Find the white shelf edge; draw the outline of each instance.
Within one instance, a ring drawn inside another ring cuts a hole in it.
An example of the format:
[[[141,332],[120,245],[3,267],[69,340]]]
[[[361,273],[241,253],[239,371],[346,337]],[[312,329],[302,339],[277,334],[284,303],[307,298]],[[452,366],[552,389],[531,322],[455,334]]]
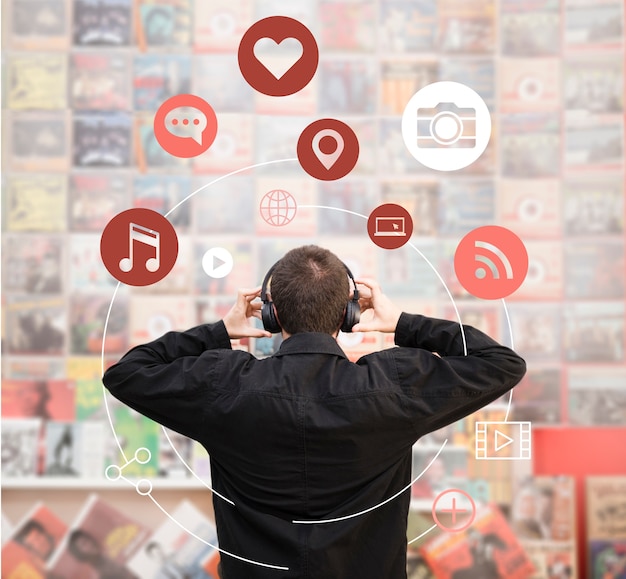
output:
[[[90,479],[59,477],[31,477],[11,478],[3,477],[0,487],[3,490],[69,490],[73,489],[96,490],[136,490],[134,485],[122,480],[112,481],[105,479]],[[207,487],[195,479],[168,479],[155,477],[151,479],[147,478],[152,484],[154,490],[203,490],[210,491]],[[136,483],[139,479],[133,479],[131,483]]]

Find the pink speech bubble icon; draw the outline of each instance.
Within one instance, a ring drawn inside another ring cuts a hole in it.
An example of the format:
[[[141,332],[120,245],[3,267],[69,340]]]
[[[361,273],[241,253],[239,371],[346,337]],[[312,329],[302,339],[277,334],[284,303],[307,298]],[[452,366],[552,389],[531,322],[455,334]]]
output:
[[[154,133],[157,140],[163,149],[174,156],[184,158],[194,157],[206,151],[214,142],[217,132],[217,119],[213,108],[200,97],[189,94],[181,94],[166,100],[158,109],[154,119]]]
[[[202,111],[194,107],[178,107],[168,112],[165,118],[165,128],[173,135],[183,138],[191,138],[202,146],[203,132],[207,125],[207,118]]]

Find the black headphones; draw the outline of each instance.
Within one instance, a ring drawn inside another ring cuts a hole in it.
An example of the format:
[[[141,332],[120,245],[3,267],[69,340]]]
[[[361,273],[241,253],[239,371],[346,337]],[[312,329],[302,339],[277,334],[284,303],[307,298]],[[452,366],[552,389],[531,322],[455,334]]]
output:
[[[280,260],[270,268],[265,277],[262,284],[260,297],[263,303],[261,313],[263,326],[265,330],[271,333],[281,333],[281,327],[275,314],[273,302],[267,298],[267,286],[274,270],[280,261]],[[353,276],[349,268],[343,264],[349,277],[352,281],[354,287],[353,296],[347,303],[343,320],[340,329],[344,333],[351,333],[353,326],[359,322],[360,316],[359,293]]]

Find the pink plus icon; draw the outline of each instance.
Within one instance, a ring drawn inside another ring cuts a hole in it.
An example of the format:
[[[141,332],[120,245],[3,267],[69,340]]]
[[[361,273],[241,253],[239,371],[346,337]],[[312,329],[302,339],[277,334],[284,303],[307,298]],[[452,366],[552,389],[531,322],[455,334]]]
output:
[[[473,523],[476,513],[476,506],[471,496],[465,491],[458,489],[449,489],[439,494],[435,499],[432,509],[433,518],[438,527],[443,530],[449,532],[459,532],[465,530]],[[440,521],[441,514],[445,514],[450,518],[452,522],[451,526]]]

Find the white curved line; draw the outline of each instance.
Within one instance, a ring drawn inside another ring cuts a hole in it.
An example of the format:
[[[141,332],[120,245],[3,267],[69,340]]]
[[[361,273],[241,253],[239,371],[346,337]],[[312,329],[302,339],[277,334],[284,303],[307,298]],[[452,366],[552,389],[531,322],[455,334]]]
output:
[[[454,299],[450,291],[445,282],[439,273],[433,265],[420,250],[409,241],[407,244],[411,246],[415,251],[417,251],[422,258],[431,268],[435,274],[442,284],[447,294],[451,301],[457,317],[459,323],[463,346],[463,352],[466,357],[467,355],[467,348],[466,339],[463,326],[461,321],[461,317],[457,307]]]
[[[417,477],[406,486],[395,494],[376,505],[368,508],[359,512],[344,516],[331,519],[313,520],[292,520],[292,523],[297,524],[319,524],[336,522],[356,517],[374,510],[393,500],[411,487],[428,469],[437,458],[444,448],[448,440],[446,439],[438,451],[428,464]]]
[[[509,331],[510,339],[510,344],[511,349],[514,349],[514,344],[512,328],[511,322],[504,298],[502,298],[502,302]],[[512,401],[513,388],[509,392],[509,398],[506,412],[504,421],[507,423],[511,407]]]
[[[447,442],[447,438],[436,454],[422,471],[408,486],[379,504],[357,513],[338,518],[314,521],[298,520],[291,521],[295,524],[329,523],[356,517],[371,511],[391,501],[404,492],[425,473],[443,450]],[[202,190],[228,177],[257,167],[289,161],[297,161],[297,157],[260,163],[239,169],[222,176],[202,186],[179,202],[166,213],[165,217],[193,196]],[[409,242],[408,243],[426,262],[442,284],[451,301],[459,323],[463,346],[464,355],[467,355],[467,345],[460,314],[450,291],[442,277],[430,261],[416,246]],[[228,502],[234,505],[230,500],[223,497],[200,479],[186,463],[172,443],[168,435],[164,430],[167,439],[176,454],[188,470],[210,490]],[[302,208],[330,209],[354,215],[366,219],[367,216],[348,210],[334,207],[315,205],[301,205]],[[104,340],[109,317],[119,285],[119,281],[107,313],[103,338],[101,367],[104,374]],[[221,552],[247,562],[267,567],[286,570],[288,568],[255,562],[224,551]],[[177,521],[171,518],[167,512],[163,509],[149,493],[150,497],[162,511],[185,531],[202,541],[201,539],[186,529]],[[105,397],[105,403],[110,424],[117,442],[121,448],[113,427]],[[424,533],[412,541],[419,539]],[[431,527],[426,533],[435,528]],[[220,549],[203,541],[210,546]]]
[[[202,478],[197,475],[193,469],[189,466],[173,444],[165,427],[161,426],[163,432],[171,447],[174,451],[176,455],[184,465],[191,474],[204,486],[213,493],[229,504],[235,506],[235,503],[231,500],[227,498],[222,495],[217,491],[211,488]]]
[[[256,561],[231,553],[221,548],[206,541],[188,529],[168,513],[149,492],[148,495],[155,505],[172,521],[189,534],[206,545],[218,551],[223,554],[227,555],[244,562],[267,568],[279,570],[289,570],[288,567],[269,564]]]
[[[107,399],[105,386],[102,384],[104,404],[111,429],[115,440],[121,453],[123,458],[126,463],[123,468],[135,460],[134,456],[130,461],[127,459],[120,443],[112,421]],[[114,291],[107,313],[103,330],[101,357],[101,374],[104,375],[104,354],[107,329],[110,315],[116,295],[121,283],[119,281]],[[216,495],[230,504],[235,506],[234,502],[213,489],[198,477],[189,467],[182,458],[176,449],[172,444],[166,432],[167,438],[175,452],[194,476],[203,483],[205,487]]]
[[[409,543],[406,544],[410,544],[418,540],[430,532],[437,527],[437,524],[434,525],[422,533],[417,537],[407,542]]]
[[[329,209],[346,213],[367,219],[367,216],[362,214],[351,211],[346,209],[327,206],[315,205],[299,205],[298,208],[310,208],[325,209]]]
[[[407,245],[411,246],[422,258],[429,266],[435,274],[443,286],[452,303],[454,309],[459,323],[462,338],[464,355],[467,356],[467,348],[465,335],[459,312],[451,293],[442,277],[434,266],[418,248],[409,241]],[[367,219],[367,216],[346,209],[317,205],[301,205],[298,207],[303,208],[330,209],[354,215]]]
[[[171,208],[163,217],[166,217],[182,204],[202,190],[226,178],[251,169],[272,164],[294,161],[298,161],[297,157],[264,162],[241,168],[221,176],[206,184],[197,189]]]
[[[121,284],[119,280],[116,286],[107,312],[103,329],[102,345],[101,350],[101,375],[104,376],[104,358],[106,335],[107,329],[112,308],[117,292]],[[103,383],[102,384],[103,396],[104,404],[110,427],[117,445],[124,460],[128,465],[128,460],[125,454],[114,427],[109,408],[106,393],[106,389]]]
[[[435,456],[426,467],[410,485],[393,496],[375,506],[369,508],[360,512],[333,519],[320,520],[316,521],[294,520],[292,522],[298,524],[307,524],[335,522],[359,516],[375,509],[385,504],[398,496],[408,488],[423,475],[433,462],[440,454],[447,443],[446,439]],[[430,267],[443,286],[454,308],[459,324],[463,347],[463,353],[467,357],[467,344],[463,326],[461,321],[461,317],[453,297],[450,291],[442,277],[434,266],[422,252],[414,245],[410,241],[406,243],[415,250]],[[336,210],[358,216],[367,219],[367,216],[347,210],[327,206],[313,205],[304,205],[299,207],[308,208],[327,209]]]

